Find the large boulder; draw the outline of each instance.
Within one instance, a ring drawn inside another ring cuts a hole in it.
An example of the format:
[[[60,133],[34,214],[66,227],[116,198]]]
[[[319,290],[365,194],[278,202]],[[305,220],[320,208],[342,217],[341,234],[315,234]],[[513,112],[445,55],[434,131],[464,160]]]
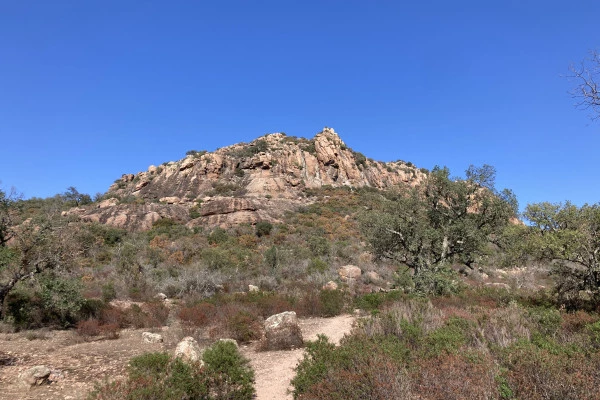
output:
[[[175,352],[175,357],[179,357],[186,361],[196,362],[201,360],[202,352],[197,342],[194,338],[190,337],[185,337],[177,344]]]
[[[302,347],[304,343],[299,325],[298,319],[295,312],[291,311],[287,311],[282,313],[271,316],[265,320],[264,324],[265,330],[265,335],[262,347],[265,350],[288,350]]]
[[[162,343],[163,339],[162,335],[154,333],[148,332],[143,332],[142,335],[143,341],[149,343]]]
[[[35,386],[49,383],[49,378],[52,372],[47,366],[43,365],[39,365],[28,369],[24,371],[19,374],[19,379],[24,385],[31,386]]]

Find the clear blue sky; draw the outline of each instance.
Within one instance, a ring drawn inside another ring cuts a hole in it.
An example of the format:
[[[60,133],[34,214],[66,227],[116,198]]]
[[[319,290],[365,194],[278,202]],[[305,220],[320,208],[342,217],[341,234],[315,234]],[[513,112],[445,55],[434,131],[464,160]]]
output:
[[[47,197],[73,186],[86,193],[105,192],[110,184],[123,174],[146,170],[149,165],[182,158],[189,149],[213,149],[281,130],[289,135],[311,137],[325,126],[333,127],[350,147],[376,159],[386,161],[402,159],[427,168],[445,164],[458,176],[471,164],[492,164],[498,169],[497,186],[512,188],[522,203],[571,200],[578,204],[600,202],[599,153],[600,123],[591,123],[585,111],[576,110],[567,92],[574,84],[560,76],[567,74],[569,65],[586,57],[590,49],[600,48],[600,1],[504,1],[353,1],[259,1],[198,1],[56,0],[18,1],[0,0],[0,179],[4,189],[14,186],[27,197]]]

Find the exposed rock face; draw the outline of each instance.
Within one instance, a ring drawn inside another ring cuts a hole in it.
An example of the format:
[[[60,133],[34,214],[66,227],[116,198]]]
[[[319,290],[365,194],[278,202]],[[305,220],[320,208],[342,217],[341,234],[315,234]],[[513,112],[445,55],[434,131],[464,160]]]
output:
[[[197,342],[194,338],[190,337],[185,337],[178,343],[175,352],[175,357],[180,357],[184,360],[194,362],[201,361],[202,352]]]
[[[289,137],[281,133],[266,135],[248,144],[238,144],[222,148],[212,153],[201,152],[189,155],[180,161],[166,163],[160,166],[150,166],[147,171],[135,174],[125,174],[110,187],[108,194],[120,198],[120,203],[110,199],[100,203],[94,208],[68,212],[83,219],[135,230],[149,229],[155,221],[161,218],[170,218],[186,223],[191,227],[202,225],[216,225],[227,226],[242,223],[255,223],[262,220],[277,222],[284,212],[311,201],[302,195],[305,188],[318,188],[325,185],[358,187],[367,186],[383,189],[399,185],[414,185],[423,180],[425,174],[411,165],[400,161],[386,163],[373,161],[347,147],[333,129],[326,128],[311,140]],[[189,217],[192,207],[199,216]],[[128,199],[127,204],[123,204],[123,199]]]
[[[288,311],[271,316],[265,320],[264,324],[265,330],[265,336],[262,348],[268,350],[285,350],[303,347],[303,339],[296,313],[292,311]]]
[[[162,218],[168,218],[182,222],[189,220],[189,212],[187,208],[176,205],[166,205],[154,203],[146,204],[122,204],[87,210],[87,213],[78,213],[82,221],[96,222],[133,231],[147,230],[151,228],[153,223]],[[68,212],[73,216],[73,209]]]

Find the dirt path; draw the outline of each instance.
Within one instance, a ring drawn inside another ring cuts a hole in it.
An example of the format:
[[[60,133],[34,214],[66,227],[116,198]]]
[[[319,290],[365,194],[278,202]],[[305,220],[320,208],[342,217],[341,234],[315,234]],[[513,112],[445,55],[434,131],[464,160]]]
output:
[[[32,338],[32,333],[0,334],[0,400],[38,400],[47,399],[84,400],[96,382],[123,376],[126,366],[131,358],[146,352],[159,351],[173,351],[182,334],[171,328],[162,331],[166,343],[160,344],[144,343],[141,339],[142,330],[123,330],[119,339],[90,342],[81,342],[73,331],[53,331],[41,334],[44,338]],[[244,355],[249,358],[256,373],[257,400],[291,399],[287,392],[290,381],[294,375],[294,368],[302,356],[304,350],[263,352],[255,352],[256,344],[241,347]],[[336,343],[350,330],[353,320],[352,316],[345,315],[332,318],[316,318],[300,320],[303,337],[307,340],[315,340],[318,333],[323,333]],[[46,365],[57,374],[52,376],[53,383],[30,389],[19,384],[18,373],[36,365]]]
[[[255,345],[242,348],[242,353],[249,359],[256,374],[256,382],[257,400],[277,400],[292,399],[292,394],[288,394],[289,384],[294,375],[294,369],[298,362],[303,357],[304,350],[256,352]],[[324,334],[333,342],[337,344],[344,335],[350,331],[354,318],[349,315],[342,315],[331,318],[317,318],[305,319],[300,321],[302,333],[305,340],[315,340],[318,334]]]

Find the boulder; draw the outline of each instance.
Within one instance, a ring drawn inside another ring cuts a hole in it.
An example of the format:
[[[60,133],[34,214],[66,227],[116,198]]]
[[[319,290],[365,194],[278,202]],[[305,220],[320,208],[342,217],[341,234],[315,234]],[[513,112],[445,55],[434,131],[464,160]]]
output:
[[[249,284],[248,287],[248,291],[251,292],[258,292],[260,291],[259,287],[251,284]]]
[[[19,380],[24,384],[30,386],[35,386],[49,383],[49,378],[52,372],[47,366],[43,365],[39,365],[28,369],[24,371],[19,374]]]
[[[341,280],[347,281],[351,279],[356,279],[360,277],[362,273],[361,269],[359,267],[352,265],[345,265],[347,266],[343,266],[338,269],[338,274]]]
[[[366,277],[367,277],[370,283],[377,283],[381,281],[381,278],[377,272],[373,271],[370,271],[366,273]]]
[[[179,357],[186,361],[196,362],[201,360],[202,352],[197,342],[194,338],[190,337],[184,337],[177,345],[175,351],[175,357]]]
[[[143,332],[142,335],[143,341],[149,343],[162,343],[163,339],[162,335],[154,333],[148,332]]]
[[[333,281],[329,281],[321,288],[324,290],[337,290],[338,288],[338,287],[337,283]]]
[[[271,316],[265,320],[264,324],[265,330],[265,335],[263,345],[263,349],[268,350],[287,350],[302,347],[303,345],[303,340],[301,331],[299,325],[298,319],[295,312],[291,311],[287,311],[282,313]]]
[[[157,293],[159,294],[155,295],[155,298],[162,301],[166,301],[167,299],[167,295],[163,293]]]

